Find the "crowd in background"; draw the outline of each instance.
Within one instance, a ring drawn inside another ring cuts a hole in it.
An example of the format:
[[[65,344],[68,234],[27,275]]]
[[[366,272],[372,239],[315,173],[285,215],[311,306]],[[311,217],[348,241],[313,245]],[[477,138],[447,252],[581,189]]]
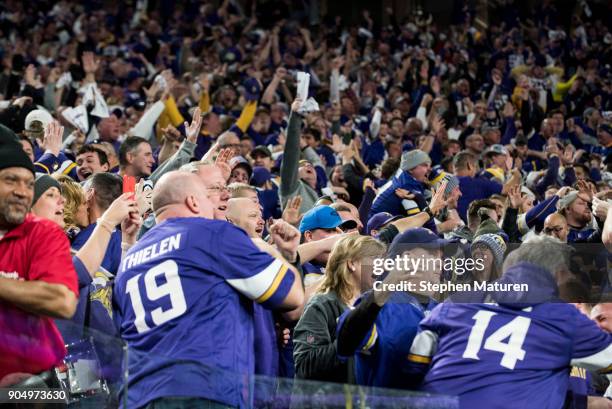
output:
[[[578,407],[605,407],[606,378],[593,371],[610,366],[612,319],[609,264],[612,245],[612,37],[609,5],[577,1],[567,19],[550,0],[523,11],[511,0],[495,2],[488,25],[477,19],[471,2],[455,1],[451,25],[443,27],[419,8],[400,22],[389,7],[380,24],[365,9],[356,25],[337,17],[315,15],[314,3],[289,1],[79,2],[4,2],[0,7],[0,250],[0,386],[14,385],[61,362],[65,345],[82,339],[84,327],[123,339],[139,353],[168,353],[167,360],[133,358],[130,408],[173,396],[205,398],[219,407],[243,405],[238,392],[204,377],[207,386],[193,393],[181,359],[192,359],[233,372],[399,388],[460,395],[465,408],[479,400],[490,385],[466,391],[431,369],[424,380],[416,374],[435,354],[416,333],[436,333],[443,341],[451,314],[440,307],[450,294],[373,292],[372,259],[407,254],[413,257],[476,257],[487,261],[482,271],[460,274],[453,270],[419,271],[416,277],[439,283],[530,281],[534,287],[550,285],[561,300],[577,303],[576,316],[557,311],[567,327],[555,326],[573,347],[549,355],[570,354],[555,368],[539,365],[563,385],[548,401]],[[178,250],[178,274],[163,270],[164,279],[146,278],[160,260]],[[190,338],[185,344],[205,352],[183,354],[168,338]],[[184,373],[164,388],[155,386],[159,377],[168,380],[167,368]],[[542,305],[537,301],[496,299],[500,305]],[[122,189],[127,176],[137,181],[133,194]],[[309,74],[308,89],[300,94],[301,73]],[[407,278],[390,272],[384,282],[399,282]],[[209,280],[181,270],[186,268],[216,277]],[[147,290],[136,297],[141,274]],[[541,407],[531,394],[523,401]],[[547,322],[544,308],[535,321]],[[221,326],[239,320],[244,326]],[[407,368],[399,361],[412,357]],[[30,281],[49,285],[28,287]]]

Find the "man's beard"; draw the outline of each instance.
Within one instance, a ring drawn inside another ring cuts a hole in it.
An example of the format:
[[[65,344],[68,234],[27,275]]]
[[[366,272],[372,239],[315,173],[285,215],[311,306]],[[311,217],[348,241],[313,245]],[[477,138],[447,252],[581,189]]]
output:
[[[0,221],[3,220],[7,225],[14,226],[21,224],[25,219],[26,216],[29,211],[29,206],[16,206],[24,203],[14,201],[12,202],[6,201],[0,204]]]

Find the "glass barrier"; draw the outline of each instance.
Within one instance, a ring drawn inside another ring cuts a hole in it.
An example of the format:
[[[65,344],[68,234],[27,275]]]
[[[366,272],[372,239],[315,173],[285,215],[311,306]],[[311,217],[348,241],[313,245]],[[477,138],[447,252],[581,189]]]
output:
[[[246,408],[279,409],[341,408],[346,409],[387,408],[448,409],[458,408],[458,398],[410,391],[294,379],[259,376],[246,376],[211,367],[201,362],[177,362],[173,359],[155,354],[155,362],[165,362],[174,366],[172,371],[178,377],[204,374],[212,383],[224,385],[225,390],[235,395],[237,406]],[[138,396],[129,388],[134,378],[141,379],[139,373],[131,374],[126,370],[129,359],[133,368],[145,368],[152,363],[151,355],[139,353],[129,348],[122,340],[101,332],[89,329],[77,340],[67,345],[67,354],[63,364],[55,369],[62,390],[66,392],[66,402],[69,408],[116,408],[120,406],[127,408],[133,407],[135,402],[141,402],[142,396]],[[62,325],[63,330],[73,324]],[[78,327],[71,330],[83,332]]]

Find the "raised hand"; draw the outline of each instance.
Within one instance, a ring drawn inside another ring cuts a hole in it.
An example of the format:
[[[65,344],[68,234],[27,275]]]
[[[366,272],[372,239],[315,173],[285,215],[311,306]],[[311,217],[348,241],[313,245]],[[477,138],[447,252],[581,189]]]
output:
[[[377,194],[377,190],[375,186],[374,187],[374,183],[371,179],[367,178],[364,181],[364,191],[368,188],[372,189],[373,190],[375,194]]]
[[[197,143],[197,138],[199,134],[202,123],[201,111],[199,107],[196,107],[195,111],[194,111],[191,124],[189,124],[185,121],[184,123],[186,138],[189,142],[193,143]]]
[[[594,196],[592,204],[593,203],[592,207],[593,213],[597,218],[603,221],[605,221],[608,215],[608,211],[612,206],[606,201],[601,200]]]
[[[232,148],[222,148],[219,153],[215,160],[215,164],[221,171],[222,175],[226,181],[230,178],[231,174],[231,167],[229,163],[233,153]]]
[[[300,243],[300,233],[294,226],[283,220],[275,220],[270,226],[270,234],[276,246],[283,256],[290,262],[294,262],[296,259],[298,246]]]
[[[437,136],[443,128],[445,128],[445,121],[440,116],[436,114],[433,118],[432,121],[432,130]]]
[[[167,127],[162,129],[163,136],[165,141],[170,142],[178,141],[180,140],[182,135],[181,135],[180,131],[170,124],[169,123]]]
[[[422,97],[421,106],[424,107],[428,105],[433,99],[433,97],[431,94],[427,93]]]
[[[586,181],[581,179],[576,184],[576,186],[579,192],[579,194],[583,194],[587,196],[590,202],[593,198],[593,192],[590,185]]]
[[[335,153],[339,153],[343,152],[347,150],[347,146],[342,142],[342,140],[339,135],[333,133],[332,138],[332,144],[330,147]]]
[[[294,196],[288,200],[287,204],[282,214],[282,219],[288,223],[294,226],[298,225],[300,221],[300,209],[302,201],[301,196]]]
[[[44,131],[44,136],[42,146],[46,150],[50,151],[54,156],[58,156],[60,152],[62,144],[62,138],[64,130],[64,127],[60,125],[58,121],[53,121],[47,125]]]
[[[100,61],[96,59],[94,53],[92,52],[84,52],[82,56],[82,59],[83,69],[86,74],[96,74],[94,73],[98,70],[100,63]]]
[[[135,201],[136,199],[139,214],[142,216],[146,213],[152,209],[152,200],[153,190],[149,189],[145,190],[145,180],[141,179],[135,186]]]
[[[101,217],[99,222],[107,223],[113,227],[119,224],[128,217],[130,213],[134,213],[138,214],[138,206],[136,200],[134,200],[132,193],[124,193],[116,199],[115,199]]]
[[[508,189],[508,195],[510,202],[510,207],[516,209],[520,209],[522,205],[524,200],[521,193],[521,186],[519,185],[514,185]]]
[[[122,243],[126,243],[132,245],[136,243],[137,239],[137,235],[143,222],[142,217],[136,212],[130,212],[127,217],[123,219],[121,223]]]
[[[153,81],[153,82],[149,88],[143,87],[142,89],[145,94],[146,98],[148,102],[152,102],[155,101],[160,90],[160,85],[158,81]]]
[[[292,104],[291,103],[291,108],[292,112],[297,112],[300,108],[301,107],[303,102],[301,98],[296,98]]]
[[[444,180],[433,193],[432,198],[430,202],[429,207],[433,214],[436,215],[447,205],[447,201],[444,197],[445,190],[448,183],[448,181]]]

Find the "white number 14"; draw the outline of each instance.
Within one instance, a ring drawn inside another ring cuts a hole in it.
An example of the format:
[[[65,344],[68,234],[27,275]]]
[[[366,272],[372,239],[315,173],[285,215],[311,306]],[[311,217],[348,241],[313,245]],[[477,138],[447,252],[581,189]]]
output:
[[[519,316],[497,330],[488,337],[484,344],[484,349],[503,353],[500,365],[512,370],[514,369],[517,361],[522,361],[525,357],[525,352],[522,348],[525,338],[531,322],[530,318]],[[484,336],[492,317],[497,313],[489,311],[479,310],[473,317],[475,323],[469,336],[467,345],[462,358],[466,358],[480,360],[478,354],[481,348]],[[508,343],[502,342],[509,337]]]

